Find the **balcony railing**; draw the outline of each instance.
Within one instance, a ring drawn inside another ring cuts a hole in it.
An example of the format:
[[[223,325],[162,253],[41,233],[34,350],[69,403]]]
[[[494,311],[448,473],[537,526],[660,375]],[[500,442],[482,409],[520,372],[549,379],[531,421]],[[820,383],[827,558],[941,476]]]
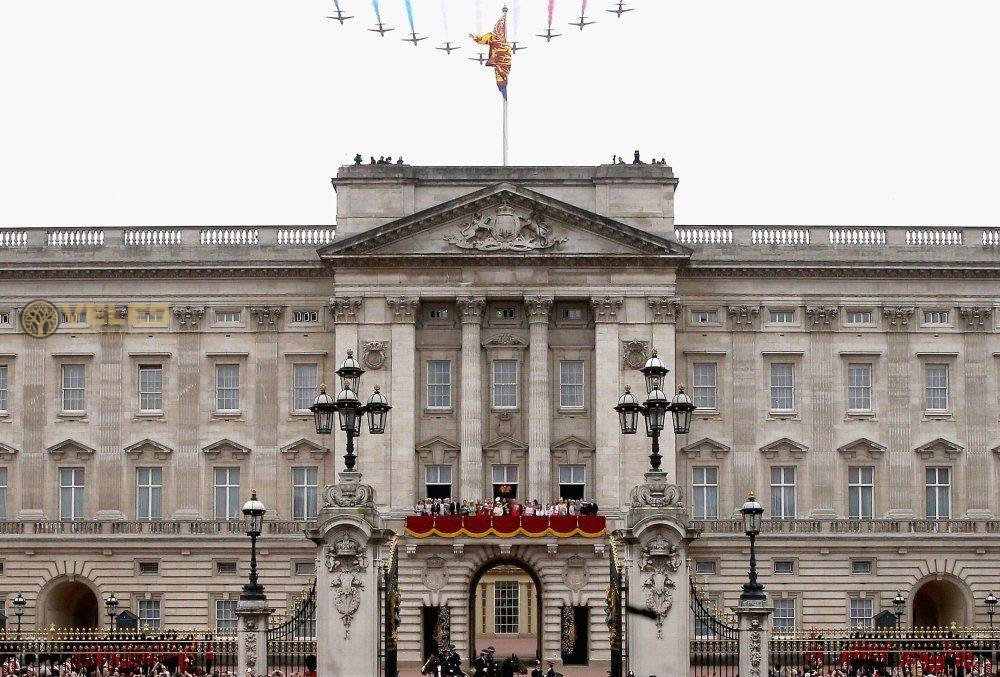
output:
[[[122,535],[224,535],[228,534],[245,535],[245,526],[242,519],[232,520],[128,520],[124,521],[84,520],[0,521],[0,535],[29,535],[33,534],[46,535],[52,534],[67,535],[99,535],[103,534]],[[282,520],[265,520],[263,535],[292,535],[301,534],[306,529],[315,526],[315,522]]]
[[[675,229],[675,238],[679,243],[698,248],[754,248],[759,249],[827,246],[841,248],[866,248],[905,247],[945,249],[968,248],[991,249],[1000,248],[1000,228],[969,227],[927,228],[824,226],[709,226],[680,226]]]
[[[842,519],[824,520],[802,519],[772,519],[763,521],[761,533],[816,534],[903,534],[926,533],[951,534],[1000,534],[1000,521],[984,520],[904,519],[874,519],[856,520]],[[691,524],[705,534],[744,534],[742,520],[694,520]]]
[[[537,537],[545,536],[563,538],[578,536],[596,538],[606,535],[606,517],[593,515],[513,516],[472,515],[468,516],[457,515],[427,516],[414,515],[406,518],[406,534],[417,538],[436,537],[452,538],[466,536],[476,538],[488,536],[507,538],[520,536]]]

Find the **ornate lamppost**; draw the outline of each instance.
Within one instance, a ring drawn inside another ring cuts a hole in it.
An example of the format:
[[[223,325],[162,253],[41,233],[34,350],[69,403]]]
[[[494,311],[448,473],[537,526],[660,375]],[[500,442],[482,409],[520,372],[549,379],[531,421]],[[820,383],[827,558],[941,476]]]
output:
[[[892,601],[894,612],[893,612],[896,618],[896,629],[897,631],[901,629],[901,621],[905,608],[906,600],[898,590],[897,594]]]
[[[652,349],[650,357],[640,370],[644,375],[647,394],[646,400],[640,404],[628,385],[614,408],[619,415],[622,434],[636,434],[638,415],[642,414],[645,420],[646,433],[652,440],[652,448],[650,456],[651,471],[659,472],[662,459],[659,447],[659,437],[665,426],[667,411],[672,414],[673,431],[677,434],[688,434],[690,427],[691,419],[695,406],[682,385],[678,385],[678,391],[672,400],[668,400],[662,389],[665,376],[669,371],[657,354],[657,349]]]
[[[246,533],[251,539],[251,556],[249,582],[243,586],[240,599],[247,601],[259,601],[266,600],[263,586],[259,583],[257,567],[256,546],[257,539],[262,533],[263,518],[267,511],[265,505],[258,499],[256,490],[252,490],[250,499],[243,506],[241,511],[246,520]]]
[[[750,558],[749,581],[742,586],[743,591],[740,597],[741,604],[746,603],[750,606],[766,601],[763,585],[758,582],[757,563],[755,549],[755,540],[761,531],[763,508],[756,498],[754,492],[750,490],[746,501],[740,510],[743,520],[744,531],[750,540]]]
[[[991,634],[993,630],[994,615],[996,612],[996,606],[1000,600],[990,592],[984,601],[987,609],[987,614],[989,618]]]
[[[115,629],[115,617],[117,608],[119,604],[119,599],[112,593],[105,601],[108,617],[109,615],[109,624],[110,632],[113,633]]]
[[[12,601],[14,608],[14,612],[17,618],[17,639],[21,639],[21,629],[22,617],[27,603],[24,597],[19,592]]]
[[[320,386],[320,392],[310,409],[314,415],[316,431],[319,435],[332,434],[335,415],[339,417],[340,429],[347,434],[347,452],[344,457],[346,472],[355,472],[356,458],[353,440],[361,435],[361,421],[367,413],[369,432],[373,434],[384,434],[388,413],[392,409],[377,385],[367,403],[362,405],[357,395],[361,377],[366,372],[353,356],[353,351],[348,349],[348,355],[336,372],[341,381],[341,389],[335,401],[327,392],[325,383]]]

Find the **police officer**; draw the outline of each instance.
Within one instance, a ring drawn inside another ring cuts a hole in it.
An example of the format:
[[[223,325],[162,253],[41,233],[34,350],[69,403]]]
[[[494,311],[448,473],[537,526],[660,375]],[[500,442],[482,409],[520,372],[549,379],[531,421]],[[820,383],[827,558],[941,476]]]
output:
[[[474,670],[474,677],[488,677],[488,672],[489,662],[487,657],[488,653],[488,649],[483,649],[478,657],[473,662],[472,666]]]
[[[445,660],[445,668],[444,673],[452,677],[461,677],[464,673],[462,669],[462,664],[460,656],[456,650],[456,646],[450,643],[447,647],[447,654]]]
[[[542,664],[540,660],[536,660],[534,669],[531,672],[530,677],[545,677],[544,672],[542,668]]]

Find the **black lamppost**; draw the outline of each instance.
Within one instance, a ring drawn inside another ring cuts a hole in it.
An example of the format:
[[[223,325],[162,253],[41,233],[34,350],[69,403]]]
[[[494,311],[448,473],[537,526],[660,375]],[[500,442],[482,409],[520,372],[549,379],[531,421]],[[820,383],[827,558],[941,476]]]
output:
[[[669,371],[657,355],[657,350],[653,348],[651,356],[640,370],[644,374],[647,393],[647,399],[640,404],[627,385],[614,410],[619,413],[620,425],[622,434],[636,434],[638,414],[642,414],[645,420],[646,433],[652,440],[652,452],[650,456],[650,466],[653,471],[659,471],[662,458],[659,452],[659,437],[665,426],[667,411],[672,414],[673,429],[676,435],[687,434],[690,429],[691,417],[695,407],[691,399],[685,392],[684,385],[679,385],[677,394],[670,401],[661,389],[666,375]]]
[[[996,612],[996,606],[1000,600],[990,592],[984,601],[987,608],[987,614],[989,618],[991,633],[992,635],[993,627],[994,615]]]
[[[19,593],[14,598],[12,601],[14,608],[14,612],[17,618],[17,639],[20,639],[21,633],[21,624],[26,604],[25,598]]]
[[[109,624],[110,632],[113,633],[115,629],[115,618],[116,610],[119,604],[119,601],[113,592],[105,601],[107,611],[109,618]]]
[[[263,586],[259,584],[257,567],[256,546],[257,539],[262,533],[263,518],[266,513],[266,507],[257,497],[256,490],[252,490],[250,499],[244,504],[241,510],[246,519],[246,533],[251,539],[251,555],[249,583],[243,586],[240,600],[252,600],[261,601],[266,600]]]
[[[763,510],[761,505],[756,499],[754,492],[750,490],[746,501],[740,510],[743,520],[744,531],[750,540],[750,558],[749,581],[742,586],[743,591],[740,597],[740,602],[765,602],[764,586],[758,582],[757,565],[755,549],[755,540],[761,530]]]
[[[363,406],[357,396],[361,377],[365,372],[354,358],[352,350],[348,350],[348,356],[336,372],[341,381],[341,389],[335,401],[327,392],[325,383],[320,386],[320,392],[310,409],[314,415],[316,430],[318,435],[331,434],[333,429],[335,414],[339,415],[340,429],[347,434],[347,452],[344,458],[346,471],[353,472],[356,464],[356,456],[354,452],[354,438],[359,437],[361,432],[361,419],[367,414],[370,434],[384,434],[388,412],[392,409],[377,385],[367,403]]]
[[[904,613],[906,601],[898,590],[897,594],[892,601],[894,609],[894,614],[896,618],[896,629],[897,631],[901,629],[901,619]]]

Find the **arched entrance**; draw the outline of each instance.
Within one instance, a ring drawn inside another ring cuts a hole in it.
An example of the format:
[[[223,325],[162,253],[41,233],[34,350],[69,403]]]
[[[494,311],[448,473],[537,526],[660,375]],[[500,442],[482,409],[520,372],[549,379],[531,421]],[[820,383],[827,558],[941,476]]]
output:
[[[39,614],[39,627],[48,627],[53,625],[58,628],[90,629],[99,627],[100,607],[97,595],[89,585],[77,579],[61,578],[49,582],[40,593],[38,606]]]
[[[968,603],[966,591],[962,583],[947,577],[933,577],[917,587],[912,602],[912,622],[914,627],[947,627],[953,624],[963,628],[969,624]]]
[[[469,633],[469,658],[474,660],[479,651],[491,645],[495,647],[498,660],[514,652],[523,660],[533,661],[542,657],[542,592],[540,579],[530,566],[519,560],[508,558],[502,558],[489,561],[481,566],[471,579],[469,594],[469,616],[474,626]]]

